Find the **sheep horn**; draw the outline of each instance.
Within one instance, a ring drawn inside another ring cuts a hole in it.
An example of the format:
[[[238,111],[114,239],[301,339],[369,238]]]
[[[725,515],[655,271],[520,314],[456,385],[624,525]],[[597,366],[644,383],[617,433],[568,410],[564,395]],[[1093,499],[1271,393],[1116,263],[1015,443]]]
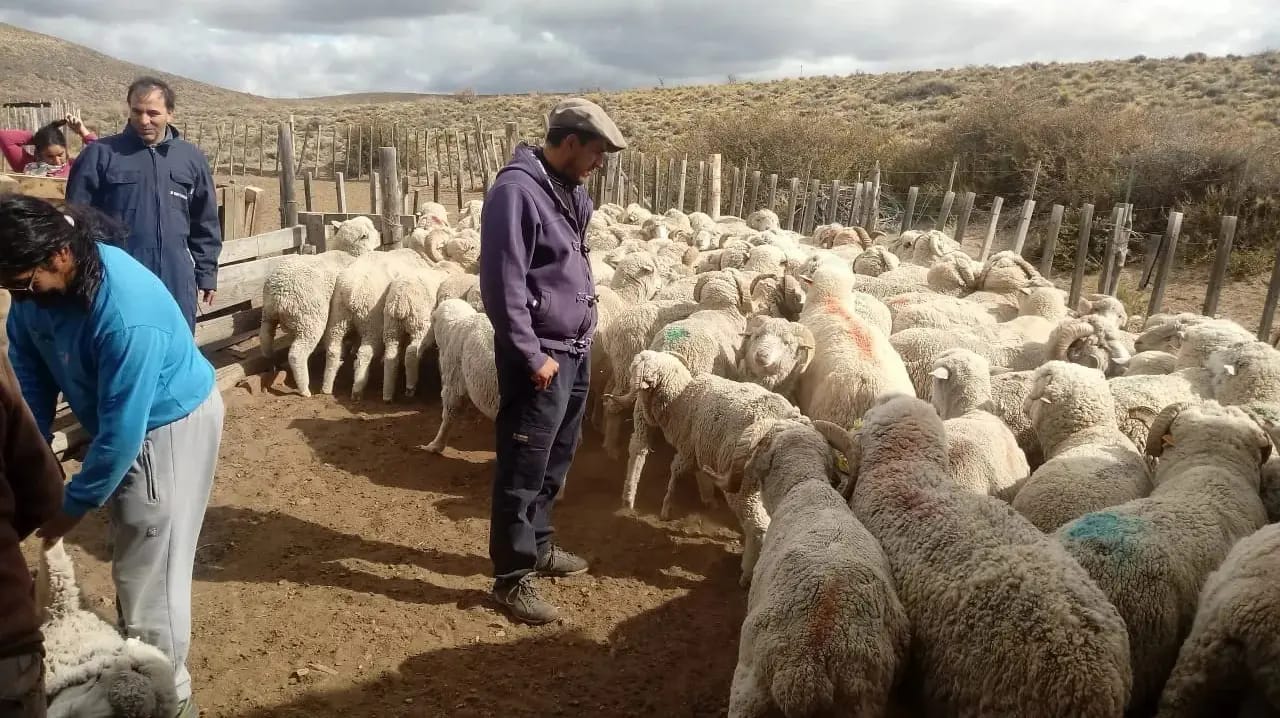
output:
[[[1081,339],[1090,336],[1094,333],[1094,326],[1083,320],[1076,319],[1062,321],[1054,330],[1055,337],[1051,337],[1050,346],[1050,359],[1067,360],[1067,354],[1073,344]]]
[[[636,391],[634,389],[621,395],[604,394],[603,398],[606,408],[615,413],[623,413],[634,405],[636,398]]]
[[[813,420],[813,428],[823,435],[824,439],[839,452],[844,455],[849,466],[851,475],[857,475],[861,457],[860,443],[853,433],[846,431],[842,428],[832,423],[821,420]]]
[[[1151,424],[1148,433],[1145,449],[1145,453],[1149,456],[1157,458],[1161,456],[1166,445],[1172,445],[1172,440],[1170,436],[1170,429],[1180,412],[1186,408],[1192,406],[1192,402],[1178,402],[1165,407],[1155,418]]]
[[[793,325],[796,329],[798,344],[798,349],[797,354],[803,354],[803,357],[798,356],[795,367],[796,373],[802,373],[807,370],[815,352],[815,338],[811,330],[806,326],[797,322],[793,322]]]

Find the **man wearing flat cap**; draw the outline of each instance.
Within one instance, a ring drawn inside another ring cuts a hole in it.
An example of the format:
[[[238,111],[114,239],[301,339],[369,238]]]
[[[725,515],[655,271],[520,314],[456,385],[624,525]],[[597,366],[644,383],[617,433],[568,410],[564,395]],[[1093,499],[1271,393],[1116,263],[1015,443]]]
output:
[[[558,619],[558,609],[541,598],[531,580],[536,576],[566,576],[586,572],[587,562],[552,543],[551,512],[577,449],[588,390],[590,350],[597,318],[594,282],[587,255],[585,232],[594,208],[583,182],[603,164],[605,153],[623,150],[627,146],[618,129],[601,107],[583,98],[565,99],[551,111],[543,148],[518,144],[509,163],[498,173],[484,201],[481,222],[480,284],[485,310],[493,325],[500,403],[496,419],[496,462],[491,511],[490,554],[494,567],[493,598],[518,620],[538,625]]]

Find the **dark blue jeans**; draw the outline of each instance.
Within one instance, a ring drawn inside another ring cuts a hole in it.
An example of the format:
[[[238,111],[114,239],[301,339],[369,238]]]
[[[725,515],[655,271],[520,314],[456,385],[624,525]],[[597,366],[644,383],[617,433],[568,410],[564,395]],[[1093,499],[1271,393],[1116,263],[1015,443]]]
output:
[[[587,399],[590,371],[589,352],[577,354],[555,351],[545,352],[559,364],[558,372],[548,387],[541,391],[536,389],[522,358],[510,355],[500,347],[495,350],[500,401],[496,419],[496,464],[491,507],[490,552],[496,581],[504,582],[517,579],[533,570],[539,556],[546,551],[553,533],[551,518],[554,503],[564,482],[581,437],[581,425]]]

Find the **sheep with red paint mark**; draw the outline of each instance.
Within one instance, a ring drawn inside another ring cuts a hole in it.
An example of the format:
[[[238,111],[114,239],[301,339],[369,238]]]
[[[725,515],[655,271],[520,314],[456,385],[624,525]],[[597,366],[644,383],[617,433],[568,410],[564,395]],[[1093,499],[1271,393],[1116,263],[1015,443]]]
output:
[[[741,470],[719,479],[727,492],[739,493],[744,480],[757,483],[770,523],[753,573],[730,694],[728,714],[731,718],[753,718],[777,711],[789,716],[846,715],[870,718],[885,715],[891,692],[905,668],[911,628],[896,590],[886,556],[870,532],[859,522],[829,480],[836,472],[836,456],[823,436],[803,420],[760,421],[740,439],[739,455],[747,457]]]
[[[1235,542],[1260,529],[1268,520],[1259,493],[1260,469],[1272,450],[1271,438],[1244,409],[1210,402],[1183,402],[1164,407],[1154,422],[1144,450],[1158,461],[1151,495],[1082,516],[1060,527],[1055,535],[1107,595],[1126,622],[1134,682],[1129,709],[1140,716],[1154,708],[1195,617],[1201,588],[1209,574],[1221,564]]]
[[[1120,718],[1132,683],[1126,626],[1105,595],[1060,544],[996,498],[960,489],[950,479],[946,431],[941,416],[927,403],[909,396],[883,396],[866,413],[860,430],[846,433],[816,422],[814,426],[843,451],[856,478],[849,506],[883,549],[912,630],[909,693],[919,698],[910,715],[989,716],[1072,716],[1078,718]]]
[[[859,297],[852,289],[852,272],[837,267],[820,266],[811,277],[806,305],[798,320],[812,332],[815,344],[814,357],[801,378],[797,396],[800,407],[810,418],[828,421],[841,426],[852,426],[881,394],[892,393],[916,394],[901,358],[889,343],[887,331],[865,317]],[[887,308],[877,302],[887,316]]]

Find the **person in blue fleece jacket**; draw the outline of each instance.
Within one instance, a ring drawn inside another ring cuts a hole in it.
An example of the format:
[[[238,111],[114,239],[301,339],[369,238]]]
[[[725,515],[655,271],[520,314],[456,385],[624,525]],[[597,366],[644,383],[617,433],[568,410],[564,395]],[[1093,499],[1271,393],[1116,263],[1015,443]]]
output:
[[[122,630],[158,647],[174,662],[181,715],[196,715],[185,661],[189,650],[191,587],[195,552],[216,469],[224,412],[212,365],[200,352],[178,305],[159,278],[115,244],[127,230],[91,207],[69,205],[65,212],[46,202],[25,195],[0,196],[0,284],[14,296],[7,322],[10,361],[41,433],[47,442],[59,391],[91,438],[80,471],[66,484],[61,512],[36,532],[48,542],[67,534],[91,510],[108,507],[113,571]]]

